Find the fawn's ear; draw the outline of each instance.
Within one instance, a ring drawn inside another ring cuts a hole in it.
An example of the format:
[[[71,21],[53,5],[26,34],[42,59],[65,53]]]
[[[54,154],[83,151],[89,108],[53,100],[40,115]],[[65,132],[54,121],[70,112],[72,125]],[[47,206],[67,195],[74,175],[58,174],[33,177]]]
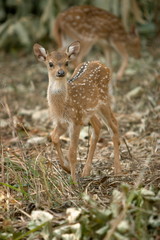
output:
[[[45,48],[44,48],[40,45],[36,43],[37,44],[34,44],[33,48],[34,54],[36,57],[38,61],[45,62],[47,55]]]
[[[75,57],[79,54],[80,50],[80,42],[78,41],[76,41],[72,43],[67,47],[66,51],[66,55],[67,54],[69,59],[71,60],[75,58],[77,58]]]

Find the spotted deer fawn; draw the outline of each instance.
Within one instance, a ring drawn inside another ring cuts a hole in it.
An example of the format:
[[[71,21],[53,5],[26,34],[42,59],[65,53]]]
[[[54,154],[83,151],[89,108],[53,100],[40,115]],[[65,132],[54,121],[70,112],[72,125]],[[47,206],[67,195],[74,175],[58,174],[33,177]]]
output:
[[[99,44],[102,48],[106,57],[108,66],[111,67],[111,49],[113,48],[122,58],[121,65],[118,71],[116,79],[121,79],[128,64],[128,56],[129,54],[137,58],[141,57],[140,56],[140,39],[138,35],[133,28],[131,33],[126,33],[124,28],[120,19],[107,11],[93,6],[74,6],[63,12],[59,14],[55,22],[54,29],[54,36],[59,48],[66,46],[70,40],[76,40],[80,41],[81,45],[81,51],[74,64],[75,66],[81,62],[84,57],[88,54],[94,44]]]
[[[44,62],[47,67],[48,71],[49,82],[47,96],[49,107],[55,127],[51,135],[52,140],[59,157],[60,163],[63,169],[70,173],[71,171],[71,176],[74,182],[76,181],[76,173],[77,151],[79,136],[81,128],[84,124],[90,123],[92,125],[93,129],[90,142],[90,146],[87,160],[82,173],[82,176],[88,176],[90,173],[93,156],[99,136],[101,127],[100,119],[102,119],[107,126],[111,134],[114,146],[114,170],[115,174],[121,173],[121,168],[119,158],[119,140],[118,125],[110,106],[110,98],[108,90],[109,81],[111,77],[109,68],[97,61],[94,61],[82,63],[76,68],[71,78],[67,81],[66,77],[68,70],[68,64],[77,57],[80,50],[80,43],[75,41],[66,48],[66,50],[53,51],[49,53],[41,46],[38,43],[33,46],[35,56],[39,61]],[[68,155],[68,161],[63,155],[60,145],[60,136],[66,132],[66,130],[69,130],[70,138],[70,143]]]

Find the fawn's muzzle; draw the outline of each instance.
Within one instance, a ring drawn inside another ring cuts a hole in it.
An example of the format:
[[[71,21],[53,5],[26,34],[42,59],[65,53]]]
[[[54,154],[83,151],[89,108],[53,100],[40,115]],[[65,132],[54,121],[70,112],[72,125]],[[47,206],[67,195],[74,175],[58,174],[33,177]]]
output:
[[[59,69],[56,75],[58,77],[64,77],[65,75],[65,74],[64,70],[60,69],[60,71]]]

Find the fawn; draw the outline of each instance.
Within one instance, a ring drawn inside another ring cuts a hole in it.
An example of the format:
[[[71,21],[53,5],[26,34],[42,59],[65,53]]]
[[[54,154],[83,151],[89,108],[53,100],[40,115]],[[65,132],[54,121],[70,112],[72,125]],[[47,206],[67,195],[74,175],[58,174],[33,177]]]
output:
[[[81,51],[74,64],[75,66],[81,62],[84,57],[88,54],[94,44],[100,44],[106,57],[108,66],[111,67],[111,51],[112,47],[122,58],[122,62],[117,74],[117,79],[121,79],[128,64],[128,54],[132,55],[137,58],[141,57],[140,56],[140,39],[137,33],[133,28],[130,33],[126,33],[124,28],[120,19],[107,11],[93,6],[73,6],[58,15],[55,22],[54,29],[54,37],[57,43],[59,48],[66,46],[70,40],[76,40],[80,41],[81,45]]]
[[[77,151],[79,136],[81,127],[89,122],[93,126],[93,131],[91,136],[89,152],[87,160],[83,170],[82,176],[88,176],[90,173],[93,156],[100,133],[101,125],[99,118],[103,120],[108,127],[114,144],[114,170],[115,174],[120,173],[121,169],[119,158],[119,140],[118,125],[110,106],[110,98],[108,90],[109,81],[111,77],[109,68],[97,61],[85,62],[79,65],[75,70],[71,78],[67,81],[66,77],[68,70],[68,64],[77,57],[80,50],[80,43],[75,41],[66,48],[66,50],[53,51],[49,53],[41,46],[38,43],[33,46],[35,57],[40,61],[46,64],[48,71],[49,82],[47,96],[50,111],[53,118],[54,125],[54,129],[51,135],[52,141],[54,143],[62,168],[71,174],[71,176],[74,182],[76,181],[76,173]],[[60,136],[66,132],[66,130],[69,130],[70,138],[70,143],[68,155],[68,161],[63,155],[60,145]]]

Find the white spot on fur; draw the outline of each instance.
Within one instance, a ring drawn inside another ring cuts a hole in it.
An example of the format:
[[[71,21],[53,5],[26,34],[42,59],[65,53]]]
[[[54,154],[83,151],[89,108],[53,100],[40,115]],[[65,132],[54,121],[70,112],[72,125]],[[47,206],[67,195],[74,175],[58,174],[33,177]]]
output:
[[[76,19],[79,19],[82,18],[78,15],[77,14]]]

